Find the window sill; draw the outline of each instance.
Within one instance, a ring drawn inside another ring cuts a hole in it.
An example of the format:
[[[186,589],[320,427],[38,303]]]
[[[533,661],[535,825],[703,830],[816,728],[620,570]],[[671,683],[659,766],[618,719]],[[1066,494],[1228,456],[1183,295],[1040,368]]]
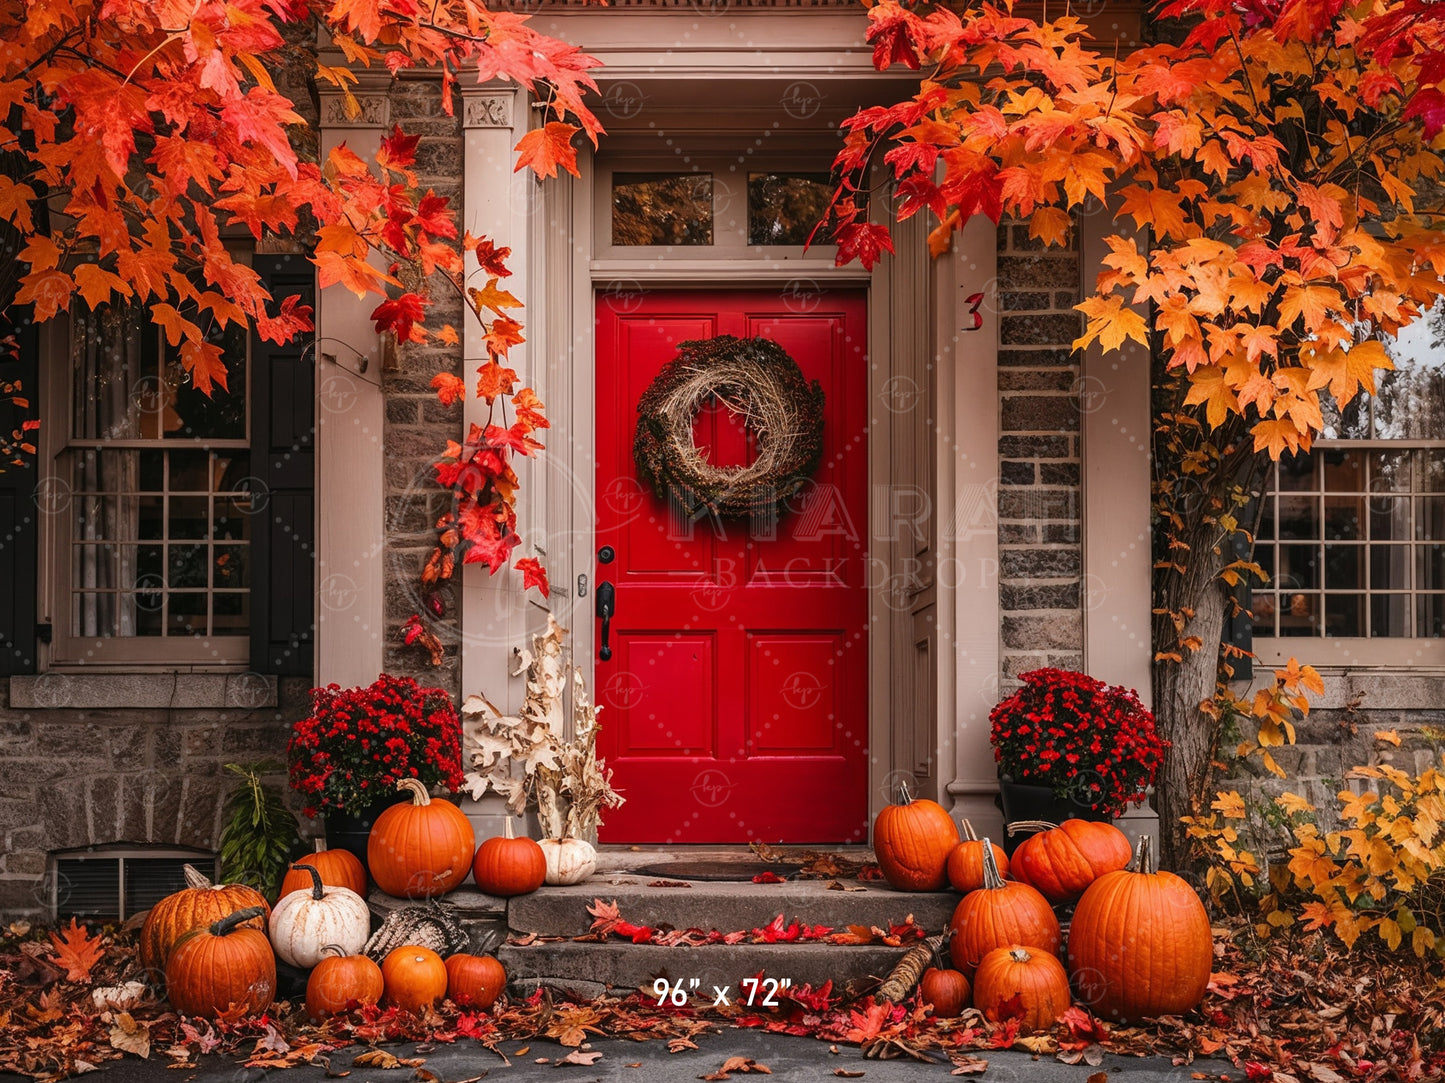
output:
[[[254,710],[277,706],[278,700],[276,676],[253,673],[198,673],[171,671],[104,673],[50,672],[33,676],[13,676],[9,683],[9,704],[12,709],[101,709]]]

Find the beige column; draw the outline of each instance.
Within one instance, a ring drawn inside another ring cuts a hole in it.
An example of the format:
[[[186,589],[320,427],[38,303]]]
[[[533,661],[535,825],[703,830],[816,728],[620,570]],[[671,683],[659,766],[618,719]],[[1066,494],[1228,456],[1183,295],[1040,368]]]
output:
[[[384,623],[383,551],[384,543],[383,460],[384,401],[380,387],[381,343],[368,314],[376,307],[377,298],[359,299],[339,284],[320,291],[316,305],[317,619],[316,683],[370,684],[383,669]],[[389,120],[389,103],[381,85],[364,75],[355,95],[361,107],[358,116],[348,117],[341,95],[321,95],[321,153],[323,158],[344,141],[364,159],[372,157]]]

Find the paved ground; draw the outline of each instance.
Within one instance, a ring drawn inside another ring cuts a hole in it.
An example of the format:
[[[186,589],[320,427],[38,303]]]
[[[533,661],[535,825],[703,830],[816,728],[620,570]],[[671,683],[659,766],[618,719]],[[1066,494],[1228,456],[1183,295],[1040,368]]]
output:
[[[508,1068],[493,1054],[471,1041],[438,1046],[425,1054],[425,1070],[442,1083],[476,1080],[484,1075],[488,1081],[538,1081],[586,1083],[603,1080],[630,1083],[685,1083],[717,1071],[730,1056],[747,1057],[771,1069],[771,1076],[733,1074],[733,1080],[822,1081],[838,1078],[861,1078],[864,1083],[908,1083],[949,1078],[953,1066],[945,1060],[933,1065],[901,1060],[865,1060],[856,1047],[840,1046],[836,1056],[827,1044],[812,1039],[769,1034],[752,1030],[736,1030],[698,1038],[699,1049],[669,1055],[664,1044],[607,1040],[593,1043],[590,1048],[603,1054],[592,1066],[554,1064],[567,1050],[549,1041],[534,1041],[520,1058],[514,1054],[524,1043],[507,1041],[502,1047],[513,1063]],[[1108,1056],[1100,1067],[1061,1064],[1050,1057],[1036,1060],[1024,1052],[975,1053],[989,1063],[983,1074],[968,1077],[992,1083],[1086,1083],[1094,1073],[1107,1072],[1109,1083],[1189,1083],[1198,1072],[1208,1079],[1244,1080],[1244,1073],[1221,1061],[1200,1061],[1178,1069],[1162,1058],[1146,1059]],[[167,1069],[163,1060],[142,1061],[129,1056],[83,1078],[95,1083],[329,1083],[325,1071],[319,1067],[285,1070],[268,1081],[267,1072],[208,1057],[201,1068],[190,1072]],[[357,1049],[330,1053],[332,1072],[351,1071],[346,1083],[418,1083],[409,1067],[386,1071],[351,1067]],[[411,1056],[413,1046],[387,1046],[397,1056]],[[0,1083],[20,1083],[22,1077],[0,1075]]]

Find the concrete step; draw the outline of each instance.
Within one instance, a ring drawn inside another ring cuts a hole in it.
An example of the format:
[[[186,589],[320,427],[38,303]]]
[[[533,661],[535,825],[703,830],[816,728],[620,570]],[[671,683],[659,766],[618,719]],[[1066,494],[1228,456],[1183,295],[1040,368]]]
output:
[[[847,946],[818,943],[712,945],[701,947],[668,947],[611,941],[605,943],[563,941],[501,946],[496,953],[507,972],[509,982],[526,989],[542,983],[596,993],[603,986],[652,992],[654,981],[661,976],[673,982],[699,980],[691,995],[704,1007],[714,1003],[714,986],[730,988],[729,998],[735,1003],[748,995],[741,982],[764,971],[767,977],[817,987],[830,980],[839,988],[848,981],[867,976],[885,977],[907,949],[873,945]]]
[[[679,929],[696,928],[728,932],[762,927],[782,913],[786,921],[843,928],[851,924],[883,927],[904,921],[909,915],[932,934],[943,930],[961,897],[953,892],[913,893],[896,891],[881,882],[868,882],[861,891],[829,890],[826,881],[793,881],[771,884],[687,881],[688,887],[651,887],[652,878],[613,875],[593,878],[576,885],[543,888],[534,893],[509,900],[506,919],[513,934],[534,933],[540,936],[576,936],[588,932],[594,918],[586,911],[596,898],[617,903],[622,919],[636,924]]]

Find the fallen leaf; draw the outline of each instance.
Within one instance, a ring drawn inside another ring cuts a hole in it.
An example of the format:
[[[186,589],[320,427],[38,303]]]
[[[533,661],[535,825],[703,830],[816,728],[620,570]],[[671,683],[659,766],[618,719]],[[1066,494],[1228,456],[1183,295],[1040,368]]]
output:
[[[148,1026],[135,1021],[128,1012],[121,1012],[116,1014],[110,1029],[109,1039],[111,1046],[124,1052],[131,1053],[143,1059],[148,1058],[151,1048]]]
[[[698,1049],[697,1044],[685,1037],[678,1037],[668,1040],[668,1049],[669,1053],[677,1053],[687,1049]]]
[[[556,1061],[556,1066],[567,1065],[577,1065],[590,1066],[604,1055],[599,1051],[589,1051],[585,1052],[578,1049],[573,1049],[566,1056]]]
[[[862,1070],[850,1070],[842,1068],[834,1068],[832,1075],[845,1078],[856,1078],[863,1077],[866,1073]]]
[[[49,933],[50,940],[55,949],[56,960],[65,971],[67,981],[83,982],[90,980],[92,968],[103,956],[103,938],[99,936],[92,937],[84,926],[79,925],[76,918],[72,917],[69,925],[57,933]]]
[[[385,1050],[379,1049],[371,1049],[356,1056],[353,1060],[353,1066],[389,1070],[405,1066],[415,1068],[419,1067],[425,1063],[424,1058],[400,1058]]]
[[[859,884],[852,883],[836,880],[831,880],[825,887],[826,890],[838,890],[848,892],[866,892],[868,889]]]
[[[950,1058],[954,1067],[950,1074],[954,1076],[960,1076],[985,1073],[989,1063],[986,1059],[978,1058],[962,1053],[952,1053]]]
[[[1108,1083],[1108,1076],[1106,1072],[1096,1072],[1089,1076],[1086,1083]]]
[[[690,882],[661,879],[650,882],[647,886],[655,888],[685,888],[689,889],[693,886]]]
[[[524,1045],[518,1049],[514,1055],[519,1056],[525,1056],[530,1050],[530,1045]]]

